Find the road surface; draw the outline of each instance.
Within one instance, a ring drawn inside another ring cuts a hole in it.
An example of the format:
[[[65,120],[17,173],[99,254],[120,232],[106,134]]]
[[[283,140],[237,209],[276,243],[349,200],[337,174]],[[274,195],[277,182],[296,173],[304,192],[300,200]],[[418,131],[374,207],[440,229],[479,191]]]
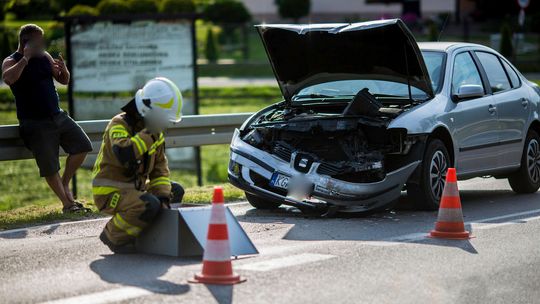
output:
[[[437,213],[410,210],[406,196],[396,211],[360,218],[340,218],[328,219],[306,218],[292,209],[284,208],[277,211],[257,211],[245,203],[230,205],[232,210],[260,252],[258,256],[246,257],[233,261],[234,269],[248,279],[246,283],[232,286],[221,286],[188,284],[187,280],[202,268],[200,259],[185,259],[138,254],[128,256],[114,255],[96,239],[104,223],[103,219],[0,233],[0,302],[5,303],[195,303],[529,303],[540,302],[540,194],[516,195],[511,192],[505,180],[476,179],[459,183],[466,225],[475,237],[464,241],[454,241],[425,238],[426,233],[432,229]]]

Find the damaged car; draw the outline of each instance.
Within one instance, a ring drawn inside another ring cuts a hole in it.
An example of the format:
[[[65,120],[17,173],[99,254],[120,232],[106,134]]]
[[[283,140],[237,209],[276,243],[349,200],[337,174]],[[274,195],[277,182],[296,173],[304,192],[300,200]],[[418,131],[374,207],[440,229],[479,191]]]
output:
[[[261,25],[257,27],[284,99],[252,115],[233,135],[228,175],[230,182],[244,191],[249,202],[256,208],[271,209],[284,204],[296,207],[303,211],[331,215],[337,212],[373,212],[391,207],[405,189],[412,203],[423,209],[438,209],[448,167],[456,167],[459,179],[487,176],[508,179],[513,190],[519,193],[534,193],[540,186],[540,124],[538,116],[540,89],[533,83],[528,81],[503,57],[492,49],[480,45],[465,43],[418,43],[402,21],[395,19],[351,24]]]

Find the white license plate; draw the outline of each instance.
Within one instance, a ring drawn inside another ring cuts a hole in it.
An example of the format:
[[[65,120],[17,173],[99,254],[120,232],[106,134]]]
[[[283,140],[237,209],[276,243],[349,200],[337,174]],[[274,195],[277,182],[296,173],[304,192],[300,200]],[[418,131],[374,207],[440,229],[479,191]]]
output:
[[[276,187],[284,189],[287,189],[290,179],[290,177],[276,172],[276,173],[273,174],[271,179],[270,181],[270,185]]]

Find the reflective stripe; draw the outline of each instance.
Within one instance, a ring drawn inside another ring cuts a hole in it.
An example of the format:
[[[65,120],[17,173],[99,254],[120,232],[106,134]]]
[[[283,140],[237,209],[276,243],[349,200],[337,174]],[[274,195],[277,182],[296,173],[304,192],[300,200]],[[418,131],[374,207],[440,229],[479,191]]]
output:
[[[133,137],[131,137],[131,141],[134,142],[137,147],[138,150],[140,155],[144,154],[147,150],[146,143],[145,145],[144,141],[137,135]]]
[[[118,212],[116,214],[113,218],[113,222],[117,228],[124,231],[128,234],[132,236],[137,236],[141,233],[141,228],[135,226],[130,224],[123,219]]]
[[[158,140],[152,144],[151,148],[149,149],[149,153],[150,155],[154,154],[159,146],[160,145],[164,143],[164,138],[163,133],[160,133],[160,136]]]
[[[102,145],[99,152],[97,157],[96,160],[92,173],[92,177],[95,178],[100,171],[101,168],[100,167],[102,161],[103,155],[104,145]]]
[[[109,130],[109,133],[112,138],[113,136],[113,134],[116,133],[127,134],[125,135],[129,136],[129,134],[125,127],[121,125],[114,125],[116,126],[112,126]]]
[[[183,104],[182,96],[180,91],[176,85],[170,80],[166,78],[161,78],[160,76],[160,79],[164,81],[169,84],[169,85],[175,92],[176,96],[178,100],[177,110],[176,114],[176,118],[177,120],[180,119],[180,115]]]
[[[120,194],[117,192],[115,192],[112,197],[110,202],[109,206],[114,209],[114,207],[115,209],[120,198]]]
[[[164,109],[168,109],[172,108],[172,107],[174,103],[174,97],[172,98],[166,103],[152,103],[155,105],[160,107]]]
[[[150,181],[149,185],[149,189],[150,188],[160,185],[170,185],[170,178],[163,176],[164,177],[159,177],[154,179]]]
[[[112,132],[111,135],[112,138],[124,138],[129,137],[129,133],[126,131],[116,131],[116,130]]]
[[[105,186],[100,186],[98,187],[93,187],[92,190],[93,195],[106,195],[119,190],[119,189],[115,187]]]

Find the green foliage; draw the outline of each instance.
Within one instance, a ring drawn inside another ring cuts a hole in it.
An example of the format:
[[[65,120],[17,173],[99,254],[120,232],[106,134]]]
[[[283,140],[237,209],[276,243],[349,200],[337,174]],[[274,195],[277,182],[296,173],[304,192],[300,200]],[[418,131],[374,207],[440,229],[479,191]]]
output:
[[[158,11],[158,8],[155,0],[128,0],[128,4],[130,8],[130,12],[135,13],[154,13]]]
[[[13,53],[17,46],[17,41],[16,32],[4,26],[0,26],[0,39],[1,43],[0,48],[0,52],[1,60],[2,60],[8,56],[12,53]]]
[[[428,36],[428,40],[431,41],[438,41],[439,35],[439,31],[436,23],[434,22],[430,22],[428,26],[429,31]]]
[[[223,182],[227,180],[227,164],[225,163],[219,163],[215,161],[213,161],[212,163],[211,161],[206,177],[209,182],[220,183],[218,182]]]
[[[512,58],[514,53],[513,45],[512,40],[512,32],[510,24],[506,22],[502,25],[501,30],[500,51],[501,54],[507,58]]]
[[[58,8],[50,3],[52,1],[44,0],[10,0],[5,3],[4,8],[4,13],[8,13],[15,14],[18,19],[40,18],[51,18],[58,14]]]
[[[235,0],[220,0],[222,1],[217,1],[207,6],[204,11],[204,17],[205,19],[214,23],[245,23],[251,20],[251,16],[249,12],[243,3]]]
[[[128,2],[124,0],[102,0],[97,4],[97,9],[101,15],[112,15],[117,14],[128,13],[130,8]]]
[[[64,10],[62,11],[68,12],[74,7],[78,5],[93,7],[96,7],[100,0],[52,0],[49,2],[60,10]]]
[[[279,15],[283,18],[292,18],[296,23],[299,19],[308,15],[310,11],[311,5],[311,0],[275,0],[275,2],[278,7],[278,11]]]
[[[196,8],[194,3],[193,0],[162,0],[160,5],[159,8],[159,12],[168,13],[191,13],[195,12],[195,8]]]
[[[219,56],[218,51],[217,42],[214,36],[213,30],[210,26],[208,29],[206,44],[205,51],[205,56],[208,61],[212,63],[215,63],[218,59]]]
[[[78,4],[74,6],[68,11],[67,16],[79,16],[84,15],[95,16],[99,15],[99,10],[92,6]]]

